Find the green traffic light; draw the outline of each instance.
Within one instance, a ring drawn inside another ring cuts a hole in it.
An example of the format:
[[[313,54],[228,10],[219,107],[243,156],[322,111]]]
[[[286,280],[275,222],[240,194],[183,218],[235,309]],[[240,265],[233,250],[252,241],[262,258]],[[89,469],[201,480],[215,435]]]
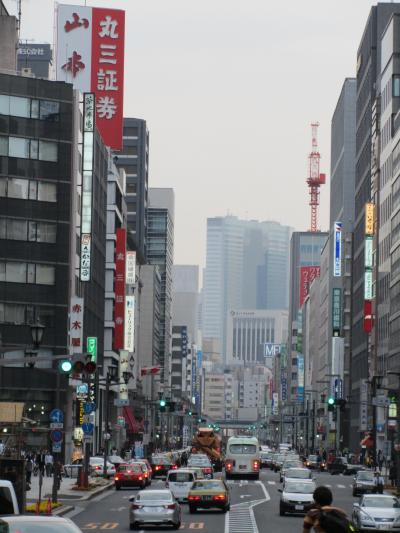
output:
[[[166,401],[165,399],[161,399],[159,402],[160,407],[165,407],[166,405]]]
[[[192,416],[192,411],[189,411],[188,414],[190,416]]]
[[[328,404],[330,405],[334,405],[335,401],[334,398],[330,397],[328,400]]]
[[[59,367],[61,372],[66,373],[67,373],[71,372],[72,368],[72,364],[70,360],[62,360],[60,363]]]

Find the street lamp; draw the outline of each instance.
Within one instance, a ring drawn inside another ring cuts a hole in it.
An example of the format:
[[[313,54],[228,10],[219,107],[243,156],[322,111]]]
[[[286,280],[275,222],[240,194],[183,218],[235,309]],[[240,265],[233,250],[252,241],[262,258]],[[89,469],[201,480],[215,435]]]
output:
[[[29,357],[34,357],[38,355],[39,348],[42,342],[44,333],[45,327],[44,325],[40,323],[39,319],[37,319],[36,323],[30,324],[30,328],[33,347],[33,349],[29,350],[25,350],[25,355]],[[28,363],[29,368],[33,368],[36,364],[32,361]]]
[[[106,378],[105,401],[105,422],[104,445],[104,454],[103,477],[107,480],[107,459],[109,452],[109,445],[110,435],[108,434],[109,418],[109,391],[111,382],[117,379],[118,366],[109,366],[107,370]]]

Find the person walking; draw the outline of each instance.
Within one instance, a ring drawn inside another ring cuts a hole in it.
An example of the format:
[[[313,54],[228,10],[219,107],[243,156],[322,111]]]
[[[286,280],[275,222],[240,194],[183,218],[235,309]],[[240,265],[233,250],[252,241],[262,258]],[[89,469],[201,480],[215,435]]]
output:
[[[374,476],[374,492],[379,494],[383,494],[384,484],[384,480],[380,472],[379,471],[375,471]]]
[[[45,463],[46,477],[51,477],[53,472],[53,458],[52,454],[48,451],[47,450],[45,457]]]
[[[303,524],[303,533],[309,533],[313,528],[315,533],[330,533],[331,531],[336,533],[348,531],[352,531],[352,527],[344,510],[332,506],[333,497],[330,489],[324,486],[320,486],[315,489],[313,495],[315,506],[306,513]]]
[[[46,454],[43,450],[39,452],[37,456],[37,460],[39,471],[43,478],[45,471],[45,460]]]
[[[26,482],[27,486],[30,486],[32,473],[33,469],[33,464],[32,457],[29,455],[28,454],[26,461]]]
[[[389,470],[389,478],[391,482],[391,486],[394,487],[396,486],[397,476],[397,470],[396,466],[394,462],[391,462]]]

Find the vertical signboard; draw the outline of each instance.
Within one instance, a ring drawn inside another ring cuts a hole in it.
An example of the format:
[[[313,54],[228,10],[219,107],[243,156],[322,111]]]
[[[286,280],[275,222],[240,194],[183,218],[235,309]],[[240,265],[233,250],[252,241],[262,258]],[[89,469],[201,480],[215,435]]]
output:
[[[203,353],[200,349],[197,352],[196,384],[196,389],[194,394],[192,393],[193,394],[195,398],[195,402],[196,408],[199,412],[201,408],[201,387],[202,365]]]
[[[124,342],[124,349],[130,352],[134,352],[134,344],[135,322],[135,299],[133,295],[127,295],[125,298],[125,307]]]
[[[94,149],[94,112],[95,98],[93,93],[85,93],[83,97],[83,144],[82,149],[83,153],[82,162],[82,180],[81,203],[81,246],[80,269],[80,280],[84,282],[90,281],[91,269],[91,244],[92,220],[93,173]]]
[[[341,277],[341,258],[342,226],[342,222],[334,222],[334,258],[333,273],[334,277]]]
[[[124,376],[125,373],[130,372],[129,367],[129,354],[127,350],[120,350],[119,371],[119,398],[122,400],[128,400],[128,385],[125,383]]]
[[[372,203],[366,203],[365,206],[365,235],[373,236],[374,234],[374,227],[375,209],[375,205]]]
[[[135,285],[136,277],[136,252],[132,251],[127,251],[126,254],[126,284],[129,285]]]
[[[298,352],[297,357],[298,380],[297,393],[297,402],[300,404],[304,402],[304,356]]]
[[[362,379],[360,383],[360,422],[359,431],[366,431],[368,427],[368,379]]]
[[[341,329],[342,307],[342,293],[340,288],[333,288],[332,297],[332,326],[333,336],[340,336]]]
[[[304,266],[300,268],[300,286],[299,303],[299,307],[303,307],[302,306],[308,294],[310,285],[315,278],[320,276],[320,266]]]
[[[373,237],[370,236],[366,236],[365,239],[364,263],[365,268],[368,269],[372,269],[373,265]]]
[[[72,297],[70,305],[70,317],[69,340],[69,350],[70,354],[82,353],[83,349],[82,341],[83,329],[83,321],[84,303],[83,298],[76,297]]]
[[[365,270],[364,275],[364,300],[372,300],[373,296],[373,275],[372,270]]]
[[[87,337],[87,353],[91,355],[90,356],[91,361],[96,363],[97,361],[97,337]]]
[[[115,260],[116,267],[115,274],[115,294],[114,317],[114,350],[120,350],[124,348],[124,329],[125,307],[125,264],[126,242],[126,229],[122,228],[117,228],[116,233]]]
[[[275,392],[273,392],[272,395],[272,415],[278,415],[279,411],[279,394]]]
[[[106,145],[116,150],[122,149],[124,66],[125,12],[121,10],[67,5],[59,5],[57,19],[57,80],[72,83],[74,87],[82,92],[94,92],[96,96],[96,111],[97,127]]]

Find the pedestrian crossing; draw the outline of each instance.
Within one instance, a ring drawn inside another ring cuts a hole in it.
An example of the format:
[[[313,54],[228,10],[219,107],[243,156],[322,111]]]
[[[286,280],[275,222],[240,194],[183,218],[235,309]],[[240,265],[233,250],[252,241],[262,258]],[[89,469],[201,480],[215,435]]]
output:
[[[351,483],[347,485],[341,484],[333,484],[323,483],[323,485],[329,488],[350,489],[352,488],[352,484]],[[269,485],[275,486],[276,485],[281,485],[281,483],[274,481],[268,480],[267,483]]]
[[[249,504],[240,504],[232,507],[228,514],[226,515],[225,528],[225,533],[259,533],[254,514],[252,510],[249,506]]]

